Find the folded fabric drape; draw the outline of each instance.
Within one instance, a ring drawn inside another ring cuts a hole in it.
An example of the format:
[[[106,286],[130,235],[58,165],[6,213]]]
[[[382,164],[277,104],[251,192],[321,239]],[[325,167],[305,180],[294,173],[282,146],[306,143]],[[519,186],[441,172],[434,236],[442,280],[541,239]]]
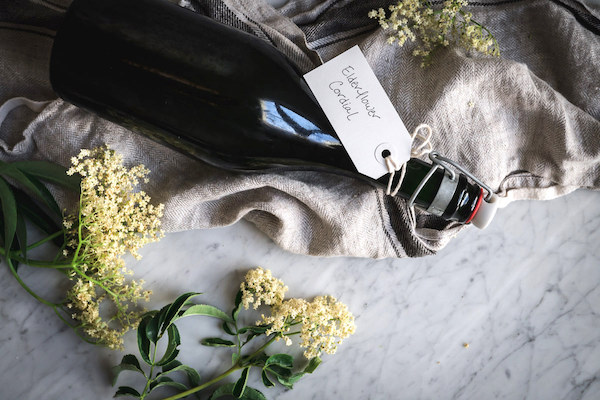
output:
[[[518,0],[482,0],[468,7],[476,19],[492,31],[500,43],[501,58],[490,58],[452,47],[437,52],[430,67],[420,68],[420,59],[413,57],[411,44],[401,48],[386,43],[386,32],[366,16],[370,9],[388,6],[388,2],[368,0],[292,0],[277,10],[262,0],[181,0],[180,5],[257,36],[273,44],[305,72],[358,43],[410,132],[421,123],[429,124],[435,132],[431,140],[435,151],[460,163],[497,191],[503,204],[519,199],[550,199],[582,187],[596,189],[600,184],[600,20],[578,1]],[[281,246],[293,252],[325,256],[410,257],[432,254],[443,247],[462,227],[406,207],[406,202],[352,179],[315,172],[244,174],[220,170],[182,155],[55,98],[48,81],[48,63],[54,32],[58,27],[69,0],[0,0],[0,105],[16,97],[50,102],[38,115],[21,106],[9,112],[0,128],[0,140],[12,145],[1,147],[1,160],[43,159],[65,164],[81,149],[107,144],[132,164],[143,162],[152,172],[150,186],[145,189],[153,198],[166,204],[164,226],[171,231],[229,225],[241,219],[249,220]],[[65,206],[69,206],[69,196],[55,192]]]

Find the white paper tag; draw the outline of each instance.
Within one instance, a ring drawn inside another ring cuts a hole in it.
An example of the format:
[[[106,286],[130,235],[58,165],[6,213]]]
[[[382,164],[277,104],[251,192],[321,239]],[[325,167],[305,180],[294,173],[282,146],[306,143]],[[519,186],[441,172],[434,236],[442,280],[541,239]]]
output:
[[[397,163],[402,164],[410,158],[411,144],[410,135],[381,85],[358,46],[355,46],[303,76],[336,132],[358,171],[363,174],[375,179],[379,178],[388,172],[382,153],[387,149]]]

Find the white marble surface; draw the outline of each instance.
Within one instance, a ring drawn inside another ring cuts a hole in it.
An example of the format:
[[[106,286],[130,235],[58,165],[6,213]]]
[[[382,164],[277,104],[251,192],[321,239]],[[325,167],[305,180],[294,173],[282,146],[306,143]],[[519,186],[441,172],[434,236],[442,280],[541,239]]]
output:
[[[146,246],[142,261],[130,264],[156,293],[150,306],[160,306],[184,291],[204,291],[201,300],[228,309],[244,272],[258,264],[270,269],[290,287],[289,296],[334,295],[347,304],[356,316],[357,332],[332,356],[326,356],[316,372],[300,381],[293,391],[263,388],[257,373],[249,381],[272,399],[600,399],[600,192],[581,191],[549,202],[519,202],[501,210],[492,225],[484,232],[469,227],[437,255],[420,259],[384,259],[318,258],[289,254],[278,248],[246,222],[220,229],[170,234],[159,243]],[[30,400],[110,399],[116,390],[110,385],[110,366],[118,363],[124,352],[111,351],[83,343],[55,317],[51,310],[38,304],[20,288],[3,265],[0,269],[0,364],[0,399]],[[205,348],[198,344],[199,339],[219,333],[215,320],[194,318],[181,321],[183,361],[204,372],[205,379],[214,371],[228,367],[229,350]],[[52,286],[54,276],[36,271],[23,274],[34,287]],[[126,352],[137,352],[133,333],[127,337]],[[131,374],[122,377],[118,384],[135,383]]]

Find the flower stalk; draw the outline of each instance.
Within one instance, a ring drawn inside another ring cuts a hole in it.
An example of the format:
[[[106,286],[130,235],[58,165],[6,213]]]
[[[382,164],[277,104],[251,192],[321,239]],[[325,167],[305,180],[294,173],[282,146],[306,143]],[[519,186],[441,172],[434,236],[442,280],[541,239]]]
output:
[[[387,41],[390,44],[396,44],[401,47],[408,41],[418,42],[418,46],[412,51],[413,56],[421,57],[421,66],[425,67],[431,63],[433,54],[439,49],[455,44],[459,45],[467,50],[472,50],[486,55],[499,56],[498,42],[490,30],[472,18],[472,13],[463,10],[468,4],[468,0],[448,0],[444,1],[441,8],[435,9],[429,1],[417,0],[401,0],[397,4],[388,6],[389,15],[383,8],[369,11],[368,17],[378,20],[379,24],[384,30],[391,31]]]

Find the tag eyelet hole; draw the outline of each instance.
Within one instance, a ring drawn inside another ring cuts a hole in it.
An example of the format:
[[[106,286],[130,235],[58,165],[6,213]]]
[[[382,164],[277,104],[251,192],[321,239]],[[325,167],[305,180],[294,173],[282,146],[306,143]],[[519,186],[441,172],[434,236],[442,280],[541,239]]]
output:
[[[391,152],[387,149],[386,149],[381,152],[381,156],[385,159],[385,158],[390,156],[391,154]]]

